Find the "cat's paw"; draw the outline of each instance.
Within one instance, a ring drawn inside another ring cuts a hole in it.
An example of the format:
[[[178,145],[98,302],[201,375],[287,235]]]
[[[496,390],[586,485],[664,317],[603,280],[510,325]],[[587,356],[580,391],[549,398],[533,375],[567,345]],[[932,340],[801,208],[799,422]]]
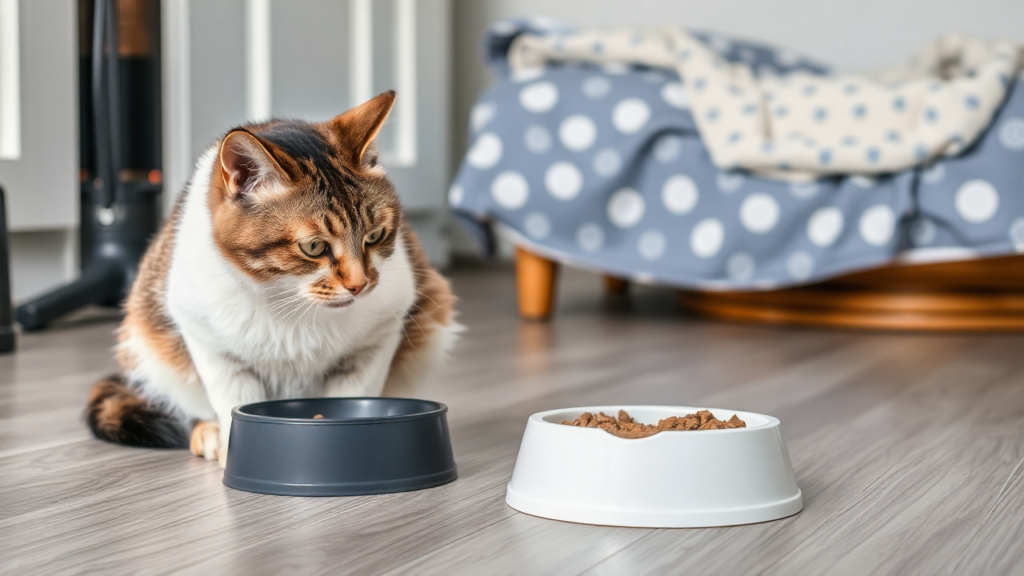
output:
[[[218,451],[218,463],[222,469],[226,468],[227,457],[228,451],[228,438],[222,435]]]
[[[203,457],[207,460],[220,460],[220,455],[222,451],[226,457],[226,450],[221,450],[221,440],[220,427],[218,423],[214,421],[199,421],[192,430],[190,445],[191,452],[197,456]]]

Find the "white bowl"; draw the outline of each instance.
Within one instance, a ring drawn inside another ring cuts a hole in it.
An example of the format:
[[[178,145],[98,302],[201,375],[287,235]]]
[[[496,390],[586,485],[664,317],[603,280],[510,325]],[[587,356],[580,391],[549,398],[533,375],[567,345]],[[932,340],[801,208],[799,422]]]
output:
[[[710,408],[716,418],[727,421],[734,413],[746,422],[747,428],[697,431],[668,431],[640,439],[623,439],[600,429],[566,426],[559,423],[579,417],[584,412],[614,414],[624,408],[637,422],[656,424],[660,419],[693,413],[706,408],[678,406],[596,406],[553,410],[530,416],[506,496],[506,504],[524,513],[552,519],[589,524],[638,527],[708,527],[762,522],[793,515],[802,509],[802,493],[797,486],[778,418],[759,414]]]

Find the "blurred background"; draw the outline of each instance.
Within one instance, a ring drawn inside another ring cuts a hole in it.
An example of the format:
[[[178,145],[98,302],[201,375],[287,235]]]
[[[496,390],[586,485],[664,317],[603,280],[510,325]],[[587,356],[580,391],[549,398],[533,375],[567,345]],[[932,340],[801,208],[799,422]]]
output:
[[[574,26],[677,25],[780,45],[844,69],[861,70],[898,63],[939,34],[953,30],[1023,41],[1024,2],[1013,0],[722,0],[714,2],[687,0],[295,0],[115,0],[120,38],[122,177],[152,183],[163,215],[189,177],[197,155],[228,128],[252,120],[281,115],[316,120],[328,118],[388,88],[399,90],[398,105],[382,138],[383,158],[433,262],[445,268],[455,256],[475,256],[476,248],[449,218],[446,192],[470,143],[468,121],[474,101],[496,78],[484,65],[480,43],[488,26],[501,19],[548,17]],[[86,220],[97,218],[82,207],[95,173],[90,76],[94,7],[92,0],[0,0],[0,182],[7,194],[12,298],[18,303],[74,280],[89,257]]]
[[[849,70],[871,70],[900,63],[935,37],[951,31],[960,31],[986,37],[1024,41],[1024,32],[1018,24],[1024,15],[1024,3],[1011,0],[893,0],[722,0],[711,2],[695,0],[589,0],[585,2],[569,0],[458,0],[453,3],[455,103],[455,151],[465,151],[468,112],[481,91],[493,81],[480,56],[479,40],[490,23],[508,18],[544,16],[582,27],[636,25],[649,26],[682,25],[691,29],[717,32],[733,37],[764,41],[802,53],[823,62]]]

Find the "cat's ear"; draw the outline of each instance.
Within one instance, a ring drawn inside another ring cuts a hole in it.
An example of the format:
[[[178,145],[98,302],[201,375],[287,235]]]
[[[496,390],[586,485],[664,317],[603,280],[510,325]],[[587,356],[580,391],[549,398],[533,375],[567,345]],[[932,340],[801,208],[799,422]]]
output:
[[[371,169],[375,167],[377,154],[375,139],[383,126],[394,104],[396,96],[395,91],[390,90],[334,118],[331,123],[339,138],[344,153],[353,167]]]
[[[250,196],[257,198],[274,194],[284,183],[285,176],[279,164],[265,147],[254,135],[244,130],[236,130],[229,133],[222,141],[219,153],[219,165],[223,184],[229,198],[234,199]]]

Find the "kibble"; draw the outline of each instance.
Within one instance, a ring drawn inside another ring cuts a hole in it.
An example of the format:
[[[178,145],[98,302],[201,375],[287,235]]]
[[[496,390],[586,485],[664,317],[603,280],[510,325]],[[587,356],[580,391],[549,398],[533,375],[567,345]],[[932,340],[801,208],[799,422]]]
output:
[[[703,410],[684,416],[673,416],[663,419],[656,425],[638,423],[623,410],[619,410],[617,417],[609,416],[600,411],[597,415],[586,412],[573,421],[564,421],[560,424],[579,427],[599,428],[619,437],[631,439],[649,437],[664,431],[713,430],[721,429],[746,428],[746,423],[734,414],[729,420],[723,421],[715,418],[709,410]]]

